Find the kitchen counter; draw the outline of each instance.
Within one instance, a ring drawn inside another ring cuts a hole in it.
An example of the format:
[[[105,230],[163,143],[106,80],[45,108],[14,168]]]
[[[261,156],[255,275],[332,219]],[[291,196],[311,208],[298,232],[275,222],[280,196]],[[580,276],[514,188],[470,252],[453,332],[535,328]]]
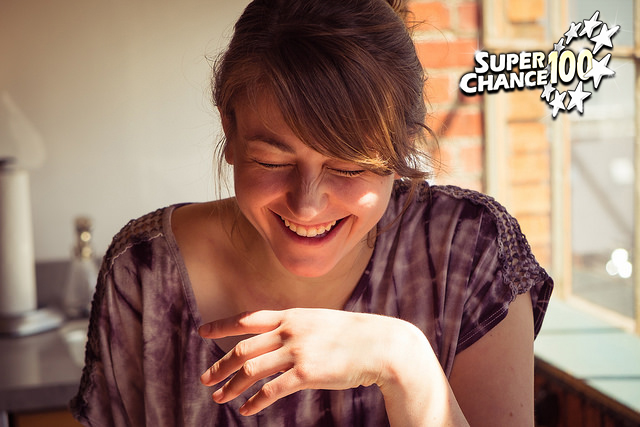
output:
[[[77,392],[84,360],[84,351],[88,321],[87,319],[68,322],[59,329],[31,336],[16,338],[4,337],[0,338],[0,427],[8,426],[8,413],[50,410],[66,408],[69,401]]]

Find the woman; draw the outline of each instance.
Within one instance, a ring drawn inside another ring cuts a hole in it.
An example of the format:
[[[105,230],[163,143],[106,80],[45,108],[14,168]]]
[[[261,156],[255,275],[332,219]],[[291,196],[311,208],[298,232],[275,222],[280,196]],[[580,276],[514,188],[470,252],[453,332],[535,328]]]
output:
[[[426,133],[422,70],[403,20],[407,10],[403,2],[376,0],[254,0],[237,22],[231,44],[214,69],[214,100],[220,112],[225,136],[220,156],[233,166],[236,197],[208,203],[170,206],[131,222],[116,236],[104,260],[92,312],[82,387],[71,405],[77,418],[88,425],[279,425],[481,425],[533,425],[533,337],[539,329],[553,282],[536,262],[515,220],[489,197],[455,187],[428,187],[420,151]]]

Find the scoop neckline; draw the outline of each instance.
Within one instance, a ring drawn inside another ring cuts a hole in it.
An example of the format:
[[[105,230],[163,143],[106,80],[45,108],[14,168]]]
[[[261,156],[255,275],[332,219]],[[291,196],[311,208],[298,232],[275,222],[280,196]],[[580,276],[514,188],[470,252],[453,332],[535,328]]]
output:
[[[176,209],[184,206],[196,204],[192,202],[190,203],[181,203],[168,206],[163,214],[163,227],[166,240],[179,272],[183,296],[187,304],[189,311],[189,315],[193,325],[196,335],[199,327],[203,324],[202,317],[198,308],[191,280],[186,265],[175,236],[172,225],[172,216]],[[379,235],[376,239],[372,253],[366,267],[348,299],[341,310],[345,311],[352,311],[362,296],[369,283],[369,279],[372,265],[378,246]],[[216,341],[202,338],[209,348],[219,355],[223,355],[227,353],[216,344]]]

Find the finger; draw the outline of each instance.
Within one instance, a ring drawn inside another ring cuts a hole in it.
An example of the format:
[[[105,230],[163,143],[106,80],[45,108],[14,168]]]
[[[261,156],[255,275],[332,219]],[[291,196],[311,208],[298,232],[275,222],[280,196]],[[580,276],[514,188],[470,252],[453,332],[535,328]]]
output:
[[[240,369],[247,361],[260,355],[274,351],[282,346],[282,341],[274,334],[265,333],[257,335],[239,342],[236,346],[201,375],[201,381],[204,385],[211,386],[218,383]]]
[[[213,393],[213,399],[220,404],[225,403],[237,397],[258,381],[271,375],[288,370],[292,367],[291,362],[287,360],[282,351],[277,350],[272,352],[264,354],[246,361],[233,377],[222,387]]]
[[[249,334],[260,334],[274,329],[278,327],[280,323],[281,315],[279,311],[257,311],[255,312],[247,312],[201,325],[199,328],[199,334],[204,338],[209,338],[214,339]]]
[[[244,416],[254,415],[283,397],[294,393],[302,389],[303,382],[293,369],[289,369],[279,376],[263,385],[264,386],[239,409],[240,414]]]

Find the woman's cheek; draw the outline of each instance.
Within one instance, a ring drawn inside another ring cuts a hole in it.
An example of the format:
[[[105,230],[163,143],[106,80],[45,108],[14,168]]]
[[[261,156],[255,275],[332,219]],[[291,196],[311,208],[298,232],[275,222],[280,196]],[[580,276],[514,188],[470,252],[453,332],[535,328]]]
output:
[[[266,170],[262,168],[245,168],[241,171],[239,171],[235,174],[236,188],[241,187],[243,192],[265,196],[286,191],[286,187],[292,178],[287,170]]]
[[[384,201],[388,200],[392,187],[392,180],[387,179],[387,177],[377,177],[357,178],[353,178],[335,177],[331,184],[332,193],[338,195],[341,199],[348,200],[350,205],[353,207],[368,209],[374,208]]]

